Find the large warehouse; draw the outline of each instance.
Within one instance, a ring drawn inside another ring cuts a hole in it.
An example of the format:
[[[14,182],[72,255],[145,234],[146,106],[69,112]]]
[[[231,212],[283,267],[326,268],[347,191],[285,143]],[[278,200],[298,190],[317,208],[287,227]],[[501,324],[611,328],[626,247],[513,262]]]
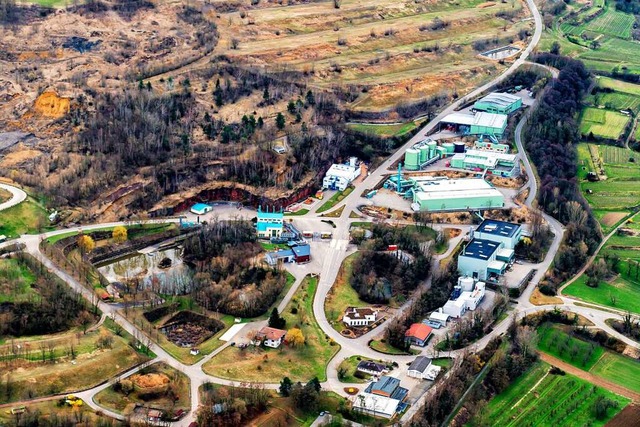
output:
[[[442,119],[441,123],[453,126],[454,130],[464,135],[490,135],[498,137],[502,137],[507,126],[508,116],[503,114],[496,114],[484,112],[478,112],[472,115],[467,113],[456,112],[446,116]]]
[[[482,111],[490,113],[501,114],[507,115],[512,113],[522,107],[522,98],[506,93],[494,92],[482,98],[474,103],[473,109],[477,111]]]
[[[482,179],[440,179],[438,180],[416,180],[416,185],[414,190],[412,208],[415,211],[448,211],[478,209],[499,208],[504,206],[504,195],[488,183]]]

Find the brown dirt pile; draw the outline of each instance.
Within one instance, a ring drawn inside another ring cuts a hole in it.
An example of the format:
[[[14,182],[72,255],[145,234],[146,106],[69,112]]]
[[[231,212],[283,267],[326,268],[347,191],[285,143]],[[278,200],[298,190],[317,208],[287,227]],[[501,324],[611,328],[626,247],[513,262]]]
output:
[[[161,386],[165,385],[169,383],[169,378],[165,374],[159,373],[148,373],[150,374],[133,375],[131,379],[134,385],[140,388],[152,388]]]
[[[68,98],[59,97],[56,92],[48,91],[41,94],[36,100],[34,105],[34,109],[36,113],[44,117],[59,118],[68,113],[70,109],[70,99]]]

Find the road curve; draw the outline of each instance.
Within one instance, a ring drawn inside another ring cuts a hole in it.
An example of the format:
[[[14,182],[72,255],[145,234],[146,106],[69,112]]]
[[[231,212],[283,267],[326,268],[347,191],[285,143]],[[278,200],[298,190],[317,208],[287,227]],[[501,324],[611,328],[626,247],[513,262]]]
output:
[[[21,189],[11,185],[0,183],[0,188],[8,191],[13,195],[10,199],[0,204],[0,211],[4,210],[17,205],[27,199],[27,193]]]

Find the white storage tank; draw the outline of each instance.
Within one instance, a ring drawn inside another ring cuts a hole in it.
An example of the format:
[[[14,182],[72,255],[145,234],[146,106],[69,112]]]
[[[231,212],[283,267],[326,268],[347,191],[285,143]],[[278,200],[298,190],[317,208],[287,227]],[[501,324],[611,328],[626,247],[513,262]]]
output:
[[[459,278],[458,282],[458,286],[460,286],[463,292],[469,292],[473,291],[474,287],[474,279],[468,276],[464,276]]]

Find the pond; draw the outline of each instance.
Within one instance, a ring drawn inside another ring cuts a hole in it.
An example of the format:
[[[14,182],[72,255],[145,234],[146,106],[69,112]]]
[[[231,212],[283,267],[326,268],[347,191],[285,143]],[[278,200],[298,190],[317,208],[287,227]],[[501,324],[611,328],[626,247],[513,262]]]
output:
[[[181,257],[182,253],[181,247],[175,246],[148,253],[133,253],[95,266],[109,282],[119,282],[124,283],[138,280],[146,288],[154,287],[158,293],[167,294],[187,294],[190,290],[193,273],[190,267],[184,263]],[[170,266],[162,268],[161,264],[168,264],[167,259],[171,260]]]

